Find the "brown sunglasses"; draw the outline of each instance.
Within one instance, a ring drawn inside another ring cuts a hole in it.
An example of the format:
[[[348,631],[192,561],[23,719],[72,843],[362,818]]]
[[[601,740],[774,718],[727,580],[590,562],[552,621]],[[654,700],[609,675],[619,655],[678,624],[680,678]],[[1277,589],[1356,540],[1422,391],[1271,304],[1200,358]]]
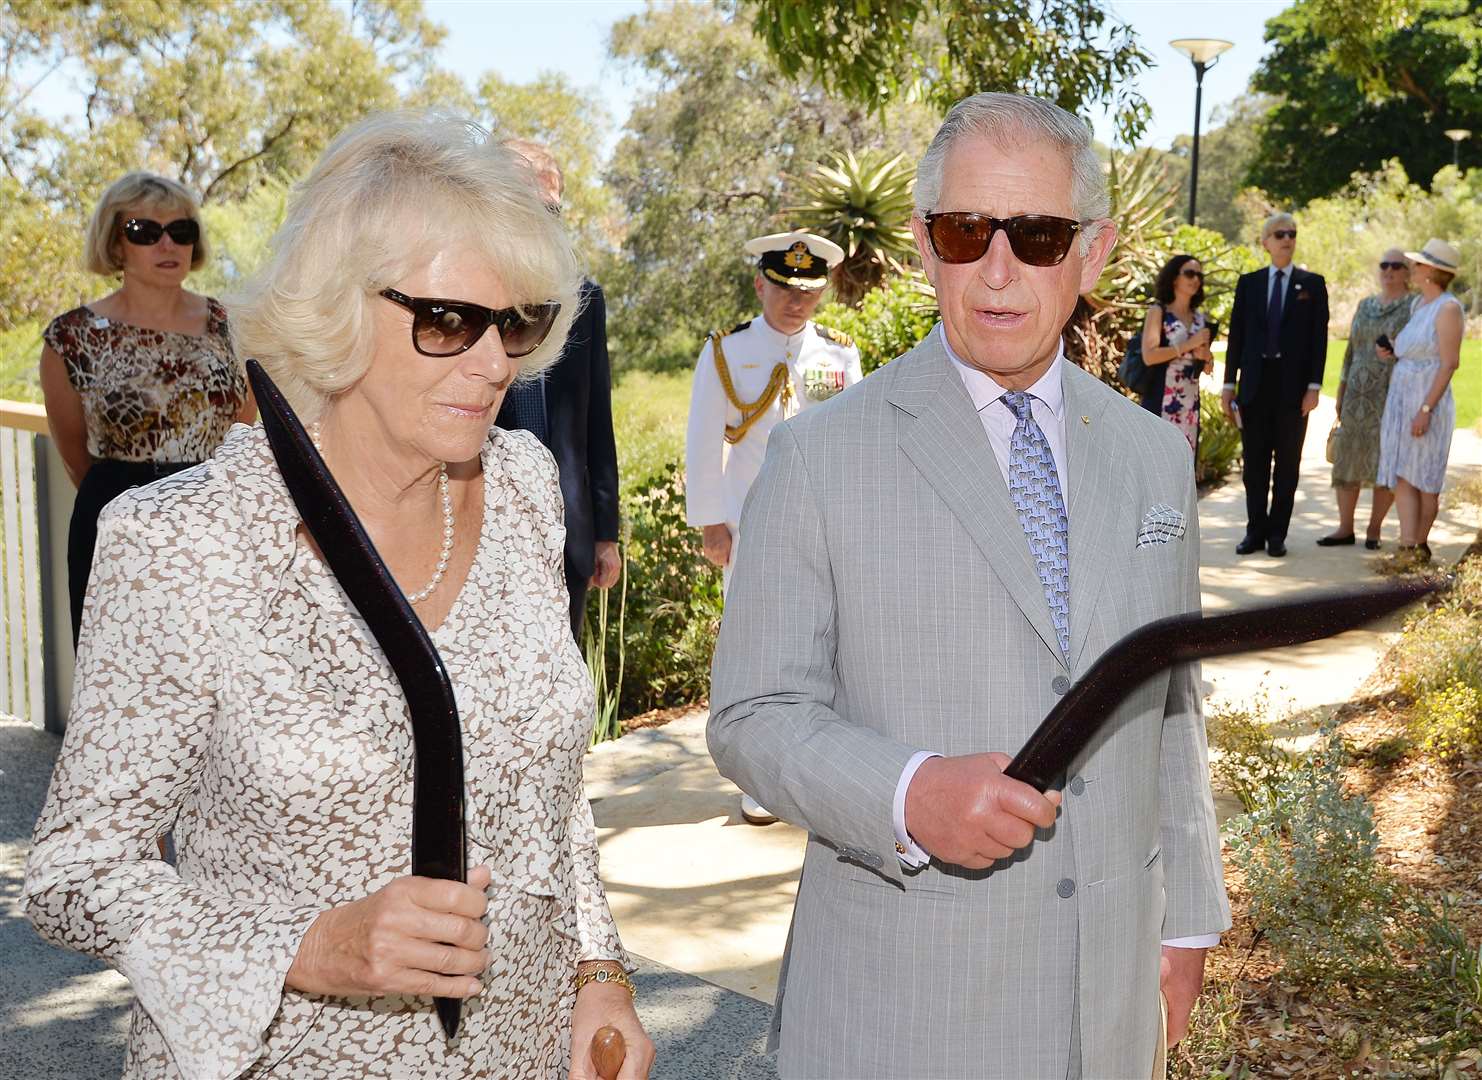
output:
[[[561,309],[557,302],[493,309],[470,302],[440,298],[412,297],[390,288],[380,290],[380,295],[413,312],[412,342],[417,352],[425,356],[444,357],[461,354],[474,346],[491,326],[496,327],[506,355],[513,360],[534,352],[546,339]]]
[[[924,217],[928,238],[937,257],[944,263],[959,264],[975,262],[986,254],[996,233],[1001,230],[1007,235],[1013,255],[1023,264],[1040,267],[1054,266],[1063,261],[1077,233],[1082,231],[1083,225],[1076,220],[1047,215],[1030,214],[1001,219],[969,212],[954,211],[929,214]]]

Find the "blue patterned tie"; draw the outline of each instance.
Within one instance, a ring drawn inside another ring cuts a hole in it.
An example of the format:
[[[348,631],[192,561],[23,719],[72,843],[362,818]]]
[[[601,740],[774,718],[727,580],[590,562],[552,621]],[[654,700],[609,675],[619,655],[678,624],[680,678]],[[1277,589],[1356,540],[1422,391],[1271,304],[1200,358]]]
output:
[[[1010,444],[1009,489],[1040,578],[1062,654],[1069,660],[1069,620],[1068,521],[1055,462],[1048,441],[1031,413],[1032,396],[1022,391],[1006,391],[1001,398],[1017,420]]]

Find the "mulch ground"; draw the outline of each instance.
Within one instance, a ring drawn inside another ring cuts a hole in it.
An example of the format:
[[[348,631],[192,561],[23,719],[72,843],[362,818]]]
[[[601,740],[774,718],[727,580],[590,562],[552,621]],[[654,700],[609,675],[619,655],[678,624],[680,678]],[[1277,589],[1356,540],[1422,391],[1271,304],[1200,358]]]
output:
[[[1256,1078],[1436,1077],[1440,1080],[1482,1079],[1482,1047],[1467,1048],[1451,1058],[1425,1050],[1429,1040],[1417,1018],[1391,1000],[1382,1006],[1360,986],[1321,994],[1284,983],[1277,958],[1260,938],[1248,912],[1249,897],[1226,845],[1226,872],[1235,923],[1221,948],[1210,953],[1200,1027],[1174,1054],[1173,1077],[1205,1080]],[[1393,671],[1386,660],[1352,701],[1337,711],[1341,735],[1354,753],[1355,763],[1347,772],[1348,788],[1369,798],[1380,839],[1379,858],[1400,881],[1421,890],[1438,907],[1443,893],[1455,903],[1450,917],[1463,929],[1474,953],[1482,944],[1482,759],[1442,763],[1412,752],[1402,758],[1393,751],[1405,733],[1406,700],[1394,688]],[[1468,556],[1482,557],[1476,545]]]

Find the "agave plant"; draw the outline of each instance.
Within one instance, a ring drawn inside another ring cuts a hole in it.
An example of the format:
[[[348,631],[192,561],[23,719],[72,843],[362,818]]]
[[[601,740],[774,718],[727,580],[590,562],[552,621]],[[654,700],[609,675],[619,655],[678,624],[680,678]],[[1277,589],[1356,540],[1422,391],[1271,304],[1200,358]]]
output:
[[[820,164],[800,184],[801,203],[782,212],[790,223],[831,239],[843,249],[846,257],[831,275],[838,300],[853,307],[890,272],[903,272],[903,262],[916,250],[908,225],[913,205],[914,168],[903,153],[890,157],[877,150],[865,150],[856,156],[852,151],[834,155],[829,163]]]
[[[1140,327],[1158,272],[1172,251],[1174,224],[1169,215],[1178,194],[1161,162],[1148,153],[1117,156],[1114,152],[1109,162],[1108,185],[1111,201],[1110,217],[1118,227],[1118,239],[1094,291],[1081,300],[1067,330],[1067,356],[1079,365],[1112,385],[1128,337]]]

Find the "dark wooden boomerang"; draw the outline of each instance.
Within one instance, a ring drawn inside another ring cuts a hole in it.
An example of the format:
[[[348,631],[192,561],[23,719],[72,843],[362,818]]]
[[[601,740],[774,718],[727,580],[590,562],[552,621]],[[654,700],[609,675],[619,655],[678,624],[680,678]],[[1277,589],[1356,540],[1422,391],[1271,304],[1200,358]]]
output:
[[[1005,770],[1005,775],[1044,791],[1055,783],[1132,690],[1161,670],[1173,665],[1207,658],[1295,645],[1329,637],[1358,627],[1413,603],[1443,585],[1441,578],[1431,578],[1307,594],[1300,598],[1207,617],[1192,613],[1160,619],[1128,634],[1109,648],[1055,706]]]
[[[287,401],[260,365],[249,358],[246,367],[270,447],[300,516],[335,576],[385,654],[408,701],[414,748],[413,807],[411,850],[412,874],[462,882],[466,880],[466,843],[464,827],[464,781],[460,722],[452,688],[440,655]],[[436,997],[436,1009],[448,1039],[456,1037],[461,1015],[460,999]]]

